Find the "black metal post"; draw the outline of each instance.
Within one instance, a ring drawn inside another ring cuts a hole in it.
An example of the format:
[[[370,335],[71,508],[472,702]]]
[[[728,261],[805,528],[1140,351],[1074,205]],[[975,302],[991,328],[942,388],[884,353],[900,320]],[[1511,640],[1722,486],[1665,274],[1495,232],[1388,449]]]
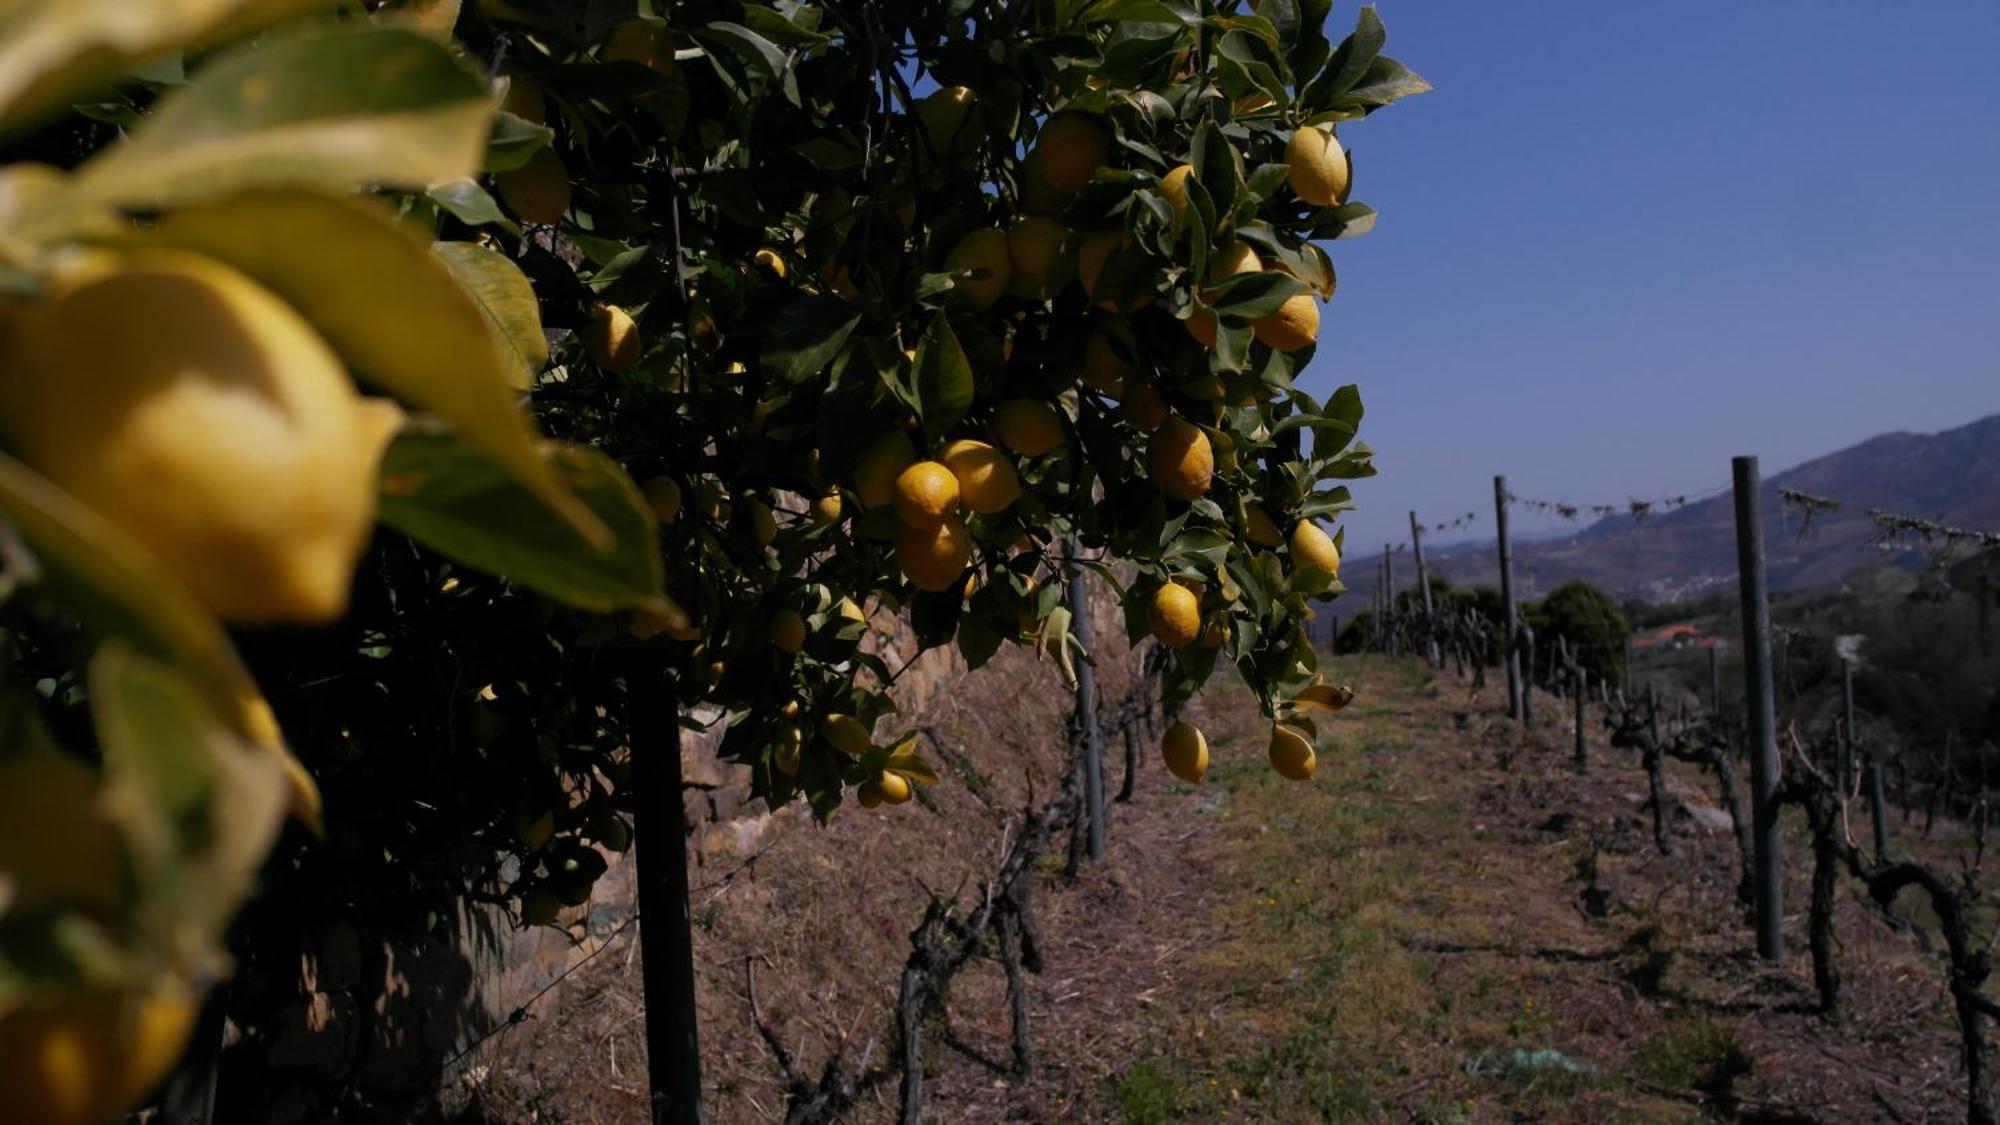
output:
[[[1432,593],[1428,583],[1421,539],[1422,529],[1412,509],[1409,514],[1414,561],[1418,586],[1421,592],[1425,631],[1427,639],[1427,655],[1430,665],[1434,668],[1442,667],[1442,659],[1436,632]]]
[[[1770,623],[1759,490],[1762,481],[1755,456],[1738,456],[1732,461],[1740,586],[1743,612],[1746,718],[1752,773],[1752,804],[1758,953],[1767,961],[1783,957],[1782,909],[1783,903],[1781,837],[1775,796],[1780,776],[1772,680]]]
[[[1858,763],[1856,752],[1858,740],[1856,735],[1852,661],[1842,658],[1843,707],[1843,720],[1839,750],[1841,757],[1839,764],[1840,790],[1843,800],[1850,791],[1854,780],[1854,772]]]
[[[1886,822],[1883,768],[1880,762],[1871,762],[1867,768],[1867,780],[1876,855],[1878,862],[1888,862],[1888,831]]]
[[[633,649],[626,666],[635,788],[634,833],[651,1115],[653,1125],[699,1125],[703,1121],[690,910],[688,905],[687,840],[677,704],[657,650]]]
[[[1504,613],[1505,641],[1502,646],[1508,685],[1507,715],[1511,718],[1519,718],[1521,693],[1520,668],[1516,648],[1517,613],[1513,590],[1512,563],[1508,529],[1508,495],[1504,476],[1495,476],[1494,481],[1499,570]]]
[[[1082,773],[1088,831],[1088,857],[1092,862],[1102,861],[1105,851],[1105,799],[1102,763],[1102,741],[1096,711],[1094,668],[1087,657],[1077,662],[1077,708],[1083,736],[1083,760],[1078,764]],[[1072,632],[1086,654],[1092,654],[1093,639],[1082,567],[1074,565],[1076,546],[1073,539],[1069,545],[1072,567],[1068,585],[1068,595],[1072,616]]]

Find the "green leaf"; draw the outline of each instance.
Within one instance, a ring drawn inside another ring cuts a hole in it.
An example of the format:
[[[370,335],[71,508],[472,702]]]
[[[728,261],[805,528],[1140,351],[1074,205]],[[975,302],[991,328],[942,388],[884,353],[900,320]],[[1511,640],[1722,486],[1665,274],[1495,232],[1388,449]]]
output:
[[[0,691],[0,871],[5,871],[13,886],[10,908],[24,913],[46,903],[66,903],[97,911],[110,911],[118,902],[123,860],[114,831],[98,800],[98,771],[59,747],[38,714],[33,697],[25,689],[10,684]]]
[[[1305,284],[1292,276],[1276,271],[1263,271],[1258,273],[1238,275],[1227,280],[1217,287],[1211,301],[1212,307],[1219,316],[1231,316],[1251,321],[1271,315],[1287,300],[1309,290]]]
[[[9,0],[0,4],[0,134],[11,132],[94,90],[110,86],[144,63],[170,55],[195,42],[219,43],[296,13],[326,7],[320,0],[136,0]]]
[[[920,415],[927,438],[934,442],[964,417],[974,398],[974,381],[969,362],[945,314],[941,312],[934,316],[917,347],[915,383]]]
[[[1321,74],[1312,81],[1302,98],[1311,110],[1326,108],[1360,81],[1386,44],[1386,31],[1373,4],[1362,6],[1358,12],[1355,30],[1334,50]]]
[[[286,807],[286,777],[278,763],[236,737],[203,702],[185,675],[114,641],[101,647],[89,665],[89,685],[94,724],[103,748],[105,778],[103,807],[120,828],[141,886],[140,925],[183,957],[211,956],[226,926],[248,894],[256,874],[277,837]]]
[[[505,467],[588,542],[605,544],[611,535],[591,509],[566,492],[514,391],[528,379],[519,346],[505,338],[473,296],[429,246],[369,200],[270,190],[176,212],[151,229],[129,236],[128,244],[193,249],[242,270],[296,308],[363,379],[413,405],[443,417],[471,444]]]
[[[802,295],[775,315],[761,351],[761,367],[780,382],[796,384],[819,375],[846,342],[862,315],[858,306],[832,294]]]
[[[532,375],[549,361],[549,350],[534,290],[525,275],[510,259],[481,245],[469,242],[438,242],[431,249],[476,302],[518,361],[516,389],[525,390],[532,384]]]
[[[208,707],[236,734],[258,744],[276,760],[292,785],[292,811],[317,830],[321,802],[315,785],[286,748],[256,684],[242,664],[223,629],[150,554],[113,525],[20,462],[0,454],[0,507],[45,568],[43,577],[79,615],[93,636],[126,639],[145,652],[170,661],[193,677]]]
[[[740,24],[724,21],[717,21],[695,29],[691,33],[695,39],[726,49],[749,64],[767,79],[777,77],[787,66],[786,53],[763,36]]]
[[[1195,130],[1190,147],[1190,162],[1195,170],[1195,177],[1206,191],[1213,217],[1227,215],[1235,206],[1238,183],[1241,177],[1240,161],[1235,151],[1221,131],[1212,121],[1205,121]]]
[[[1386,57],[1378,57],[1371,65],[1358,84],[1337,98],[1334,103],[1335,108],[1359,107],[1368,112],[1401,99],[1430,91],[1432,87],[1427,81],[1396,60]]]
[[[63,228],[70,214],[91,207],[170,208],[223,197],[252,188],[281,186],[340,191],[378,185],[421,189],[431,183],[470,176],[480,168],[495,101],[483,78],[439,43],[415,31],[364,26],[274,38],[227,53],[205,67],[189,85],[167,93],[129,141],[104,151],[80,168],[63,203],[67,212],[30,225],[38,237]]]
[[[401,532],[465,564],[493,573],[568,605],[594,612],[661,607],[663,566],[655,522],[636,486],[616,464],[599,451],[579,446],[562,446],[553,461],[565,489],[580,499],[612,536],[608,550],[592,550],[568,532],[566,521],[480,450],[437,428],[411,424],[390,444],[382,465],[381,519]]]
[[[512,234],[519,234],[519,227],[502,212],[498,204],[487,191],[471,178],[462,178],[432,185],[425,193],[426,197],[457,219],[470,226],[494,225]]]
[[[501,112],[493,116],[484,156],[483,169],[488,172],[508,171],[523,167],[535,154],[553,141],[554,134],[551,128],[528,121],[509,113]]]

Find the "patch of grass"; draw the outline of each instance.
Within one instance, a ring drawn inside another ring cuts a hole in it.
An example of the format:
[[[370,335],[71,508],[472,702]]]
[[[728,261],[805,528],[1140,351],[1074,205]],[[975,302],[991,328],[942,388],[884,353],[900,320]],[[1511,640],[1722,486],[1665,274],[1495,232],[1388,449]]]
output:
[[[1152,1063],[1139,1063],[1112,1081],[1112,1092],[1123,1113],[1126,1125],[1163,1125],[1177,1118],[1179,1097],[1175,1083]]]
[[[1643,1079],[1659,1086],[1715,1093],[1752,1069],[1753,1058],[1743,1043],[1735,1025],[1703,1016],[1680,1022],[1642,1043],[1634,1054],[1634,1071]]]

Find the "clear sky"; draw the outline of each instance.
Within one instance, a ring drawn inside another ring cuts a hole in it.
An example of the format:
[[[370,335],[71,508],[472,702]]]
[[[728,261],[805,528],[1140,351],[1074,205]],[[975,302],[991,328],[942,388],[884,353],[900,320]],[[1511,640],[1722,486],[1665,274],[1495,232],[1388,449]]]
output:
[[[1728,483],[1731,454],[1758,453],[1767,474],[1884,431],[1946,429],[2000,410],[2000,0],[1782,0],[1694,5],[1618,0],[1381,0],[1392,53],[1437,88],[1341,129],[1355,157],[1355,195],[1382,213],[1371,235],[1329,246],[1341,280],[1303,386],[1315,395],[1358,381],[1381,476],[1355,483],[1360,510],[1347,519],[1350,552],[1406,537],[1409,508],[1431,523],[1477,509],[1472,536],[1492,536],[1492,475],[1505,472],[1517,496],[1592,502],[1707,490]],[[1516,527],[1549,528],[1556,519],[1517,511]],[[1355,5],[1341,0],[1331,26],[1351,28]]]

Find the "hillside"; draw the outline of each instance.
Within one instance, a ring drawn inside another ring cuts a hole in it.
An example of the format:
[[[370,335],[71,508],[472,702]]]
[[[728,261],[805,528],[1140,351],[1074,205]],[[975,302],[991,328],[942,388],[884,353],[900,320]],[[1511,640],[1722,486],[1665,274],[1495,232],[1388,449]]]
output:
[[[2000,413],[1961,427],[1934,434],[1888,433],[1775,474],[1767,471],[1763,490],[1769,575],[1774,590],[1837,587],[1857,566],[1920,566],[1923,554],[1907,544],[1886,552],[1879,547],[1868,509],[1880,508],[1973,528],[2000,528]],[[1623,515],[1604,519],[1573,535],[1516,544],[1516,580],[1522,597],[1538,597],[1565,581],[1583,578],[1621,598],[1665,602],[1697,596],[1734,583],[1736,572],[1733,497],[1724,493],[1639,521]],[[1427,564],[1459,586],[1497,584],[1497,566],[1492,540],[1440,547],[1427,552]],[[1366,607],[1371,596],[1377,554],[1352,558],[1344,570],[1353,597],[1343,600],[1350,613]],[[1803,538],[1800,514],[1783,506],[1777,493],[1785,488],[1845,501],[1841,510],[1816,514]],[[1399,587],[1415,574],[1407,551],[1395,558]]]

